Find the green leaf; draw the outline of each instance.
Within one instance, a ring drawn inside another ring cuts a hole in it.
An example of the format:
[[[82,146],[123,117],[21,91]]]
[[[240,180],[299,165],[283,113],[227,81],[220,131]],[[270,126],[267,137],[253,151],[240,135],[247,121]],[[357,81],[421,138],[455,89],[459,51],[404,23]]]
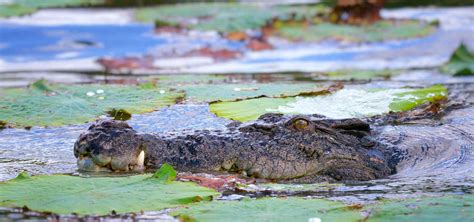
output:
[[[123,109],[113,109],[105,112],[108,114],[116,120],[125,121],[131,119],[132,115],[131,113]]]
[[[241,121],[248,121],[257,119],[261,115],[269,112],[268,109],[276,109],[280,106],[283,106],[291,102],[295,101],[295,97],[289,97],[285,98],[262,98],[250,99],[238,101],[221,102],[211,103],[210,106],[210,111],[218,116],[234,120]]]
[[[392,111],[397,112],[410,110],[416,106],[428,102],[432,102],[446,98],[448,94],[447,90],[444,86],[440,85],[435,85],[430,87],[421,89],[413,90],[407,92],[399,93],[395,94],[393,99],[389,106],[391,112]]]
[[[166,163],[164,163],[160,168],[160,169],[155,172],[152,177],[153,178],[158,179],[158,180],[166,183],[170,183],[176,180],[177,173],[172,166]]]
[[[27,172],[23,171],[24,172],[19,173],[17,177],[14,179],[17,180],[30,179],[31,177]]]
[[[31,7],[26,6],[17,4],[3,4],[5,5],[0,5],[0,17],[8,17],[25,15],[30,14],[36,11],[36,9]]]
[[[319,41],[329,39],[333,39],[352,42],[375,42],[398,39],[403,39],[426,36],[434,32],[436,28],[433,26],[425,22],[414,20],[406,20],[400,21],[384,20],[375,23],[371,25],[361,26],[345,25],[328,23],[324,23],[308,26],[302,23],[286,23],[282,22],[276,25],[277,30],[276,34],[282,37],[292,40],[315,41]]]
[[[273,97],[281,97],[294,96],[303,93],[309,93],[326,89],[320,85],[313,83],[251,83],[249,84],[228,84],[212,85],[208,84],[192,85],[178,86],[176,89],[185,91],[187,99],[198,102],[207,102],[220,100],[221,101],[229,101],[239,99],[253,98],[262,96]]]
[[[17,4],[34,8],[39,8],[60,7],[82,6],[102,4],[106,1],[104,0],[39,0],[41,1],[35,0],[15,0],[13,1]]]
[[[426,102],[433,102],[447,97],[447,89],[440,85],[436,85],[428,88],[414,90],[412,89],[384,89],[374,90],[350,89],[343,89],[329,95],[305,97],[269,98],[259,98],[236,101],[220,102],[210,103],[210,110],[218,116],[239,121],[243,121],[256,120],[261,114],[272,112],[294,114],[320,114],[332,118],[357,118],[377,115],[394,111],[396,112],[409,110],[416,106]]]
[[[48,93],[53,91],[48,85],[47,81],[43,79],[39,80],[38,80],[31,84],[30,87],[32,89],[37,90]]]
[[[38,176],[34,176],[27,179],[15,179],[0,183],[0,206],[7,207],[21,207],[26,206],[31,209],[37,211],[47,211],[62,214],[67,214],[76,213],[80,215],[92,214],[97,215],[104,215],[109,213],[113,210],[119,213],[146,211],[156,211],[164,209],[177,207],[195,202],[199,200],[203,201],[210,200],[212,196],[220,194],[215,191],[207,188],[201,187],[193,183],[172,181],[168,183],[162,183],[160,180],[150,179],[151,174],[123,177],[98,177],[86,178],[64,175]]]
[[[328,192],[333,190],[338,187],[342,186],[342,184],[328,183],[324,183],[302,184],[290,184],[268,183],[261,183],[259,184],[252,184],[251,186],[243,184],[238,184],[239,190],[243,190],[250,193],[272,192],[273,193],[284,193],[286,194],[300,192]]]
[[[20,16],[30,14],[36,11],[41,8],[60,7],[82,6],[102,4],[106,1],[102,0],[14,0],[9,4],[0,4],[0,17],[5,17]]]
[[[455,76],[474,75],[474,52],[472,53],[469,51],[467,47],[463,44],[461,44],[453,53],[447,63],[441,67],[441,71],[445,73],[450,74]]]
[[[158,21],[158,25],[167,24],[175,25],[176,24],[183,24],[187,28],[202,30],[214,30],[222,32],[243,31],[250,29],[256,29],[266,24],[266,22],[275,17],[287,19],[294,15],[296,19],[301,19],[311,17],[319,12],[328,11],[328,7],[318,6],[307,6],[303,7],[289,6],[291,7],[284,6],[272,7],[271,9],[260,7],[254,4],[222,3],[191,3],[187,4],[164,5],[157,7],[151,7],[138,9],[135,14],[135,18],[139,21],[146,22],[153,22]],[[194,19],[193,22],[182,22],[188,20]]]
[[[323,221],[357,221],[363,219],[358,211],[352,210],[347,207],[342,203],[320,199],[307,199],[294,197],[288,198],[263,198],[255,200],[227,201],[215,201],[204,203],[187,208],[179,209],[170,214],[198,221],[210,221],[214,222],[221,221],[269,221],[276,222],[280,221],[284,222],[288,221],[305,222],[312,218],[319,218]]]
[[[372,79],[379,78],[385,79],[398,74],[399,72],[391,70],[339,70],[337,71],[333,71],[326,73],[327,77],[332,80],[368,80]]]
[[[38,88],[45,87],[53,92],[47,94],[40,90],[23,88],[17,89],[0,89],[0,119],[15,127],[36,126],[59,126],[69,124],[80,124],[85,122],[92,121],[98,117],[113,109],[119,110],[122,109],[134,114],[150,112],[162,107],[175,104],[177,99],[183,97],[184,93],[166,90],[166,93],[159,92],[164,88],[143,89],[137,86],[111,85],[53,85],[39,84],[38,82],[33,85]]]
[[[399,222],[410,221],[447,221],[445,222],[470,221],[474,216],[474,195],[465,194],[461,196],[426,197],[421,198],[385,201],[380,204],[376,204],[372,209],[373,209],[372,213],[367,221],[373,222],[384,221],[395,221]]]
[[[345,205],[339,202],[324,200],[326,199],[306,199],[297,197],[281,198],[270,198],[252,199],[246,198],[239,201],[213,201],[175,210],[171,214],[176,215],[180,218],[184,218],[188,221],[211,221],[209,222],[228,221],[230,217],[234,221],[309,221],[310,218],[318,218],[322,221],[346,221],[350,222],[363,221],[436,221],[469,221],[474,215],[473,205],[474,195],[465,194],[461,196],[423,197],[395,200],[387,200],[368,205]],[[368,217],[363,217],[367,212],[371,212]]]

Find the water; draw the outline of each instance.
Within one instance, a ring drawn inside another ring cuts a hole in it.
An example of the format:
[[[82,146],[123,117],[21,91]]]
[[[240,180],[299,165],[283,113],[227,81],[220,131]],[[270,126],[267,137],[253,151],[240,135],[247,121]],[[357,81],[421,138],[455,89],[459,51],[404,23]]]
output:
[[[474,192],[474,177],[472,173],[474,166],[474,110],[472,106],[474,81],[472,77],[455,78],[438,73],[434,68],[407,71],[388,80],[376,80],[365,82],[346,82],[346,87],[352,90],[371,88],[393,88],[407,86],[421,87],[439,83],[447,85],[451,93],[466,93],[470,107],[454,111],[442,119],[443,125],[421,124],[390,126],[381,129],[382,138],[392,143],[401,137],[409,137],[413,157],[399,165],[398,173],[386,179],[333,186],[318,185],[319,188],[292,192],[260,187],[254,189],[225,193],[223,198],[235,198],[235,193],[251,196],[295,195],[304,196],[321,196],[350,203],[367,203],[381,197],[387,198],[411,197],[420,195],[463,194]],[[102,56],[121,56],[151,54],[159,57],[177,48],[188,49],[210,44],[233,49],[242,49],[242,44],[231,43],[208,33],[199,33],[191,37],[176,37],[173,46],[168,44],[171,40],[170,36],[155,36],[151,25],[130,23],[125,21],[119,25],[110,24],[78,24],[74,25],[54,24],[0,23],[0,79],[0,87],[23,86],[36,79],[45,78],[57,82],[70,83],[93,82],[104,79],[100,76],[76,71],[88,67],[95,58]],[[178,71],[233,73],[237,72],[294,71],[316,71],[346,68],[385,68],[430,67],[441,64],[447,59],[454,48],[461,42],[474,47],[472,7],[456,9],[413,9],[383,11],[384,15],[392,17],[431,19],[436,18],[441,20],[441,30],[431,36],[418,39],[369,44],[348,45],[331,42],[311,44],[280,45],[275,51],[261,52],[245,52],[244,57],[234,61],[191,67],[178,67]],[[25,170],[32,174],[76,173],[77,167],[73,152],[73,145],[79,134],[87,129],[89,124],[53,128],[7,129],[0,131],[0,181],[10,179]],[[135,115],[128,123],[138,131],[143,133],[177,131],[187,129],[223,129],[230,121],[214,116],[207,105],[197,104],[182,104],[141,115]],[[311,79],[313,75],[305,73],[296,75],[270,74],[252,75],[232,75],[233,79],[242,82],[264,81],[268,82],[291,81],[303,76],[308,81],[321,81],[321,79]],[[19,209],[0,209],[0,219],[56,219],[56,215],[46,215]],[[67,65],[65,71],[74,67],[75,72],[15,72],[25,67],[57,69],[59,63]],[[146,212],[140,217],[166,220],[170,219],[165,212]],[[111,78],[117,80],[132,80],[143,77],[118,75]],[[118,218],[137,219],[133,214],[107,217],[111,220]],[[423,146],[416,146],[420,140],[429,141]],[[75,220],[74,216],[68,215],[61,218]],[[203,35],[209,37],[199,41]],[[90,66],[94,70],[98,70],[97,66]]]
[[[441,23],[439,30],[431,36],[406,40],[359,44],[341,43],[330,41],[318,43],[290,43],[278,40],[271,40],[276,47],[273,51],[252,52],[245,49],[244,43],[228,41],[213,32],[191,32],[186,35],[153,34],[153,25],[134,23],[118,19],[115,25],[112,20],[97,24],[90,24],[75,18],[87,15],[85,10],[71,10],[71,14],[79,14],[74,18],[65,17],[65,21],[70,20],[75,25],[65,25],[66,22],[50,23],[57,16],[65,10],[45,10],[41,18],[31,17],[14,20],[0,20],[0,71],[39,70],[102,70],[94,61],[97,57],[117,57],[150,55],[155,57],[155,64],[158,69],[151,72],[156,73],[179,72],[193,73],[272,72],[295,71],[310,72],[354,68],[364,69],[407,68],[424,68],[437,66],[445,62],[453,50],[462,42],[474,49],[472,7],[435,9],[429,8],[385,10],[382,14],[390,18],[413,18],[431,21],[437,18]],[[227,61],[219,61],[194,57],[182,58],[183,53],[200,47],[223,48],[240,51],[244,54],[238,59]],[[128,17],[117,12],[112,10],[110,14],[117,16]],[[35,18],[40,20],[35,23]]]
[[[6,129],[0,132],[0,180],[5,180],[14,178],[23,170],[35,175],[40,174],[73,173],[77,171],[76,160],[73,153],[73,146],[80,133],[86,131],[90,124],[83,125],[78,125],[50,128],[44,128],[34,127],[30,130],[18,129]],[[137,131],[143,133],[178,131],[188,129],[196,130],[209,129],[223,129],[230,121],[225,119],[219,118],[209,112],[207,105],[175,105],[149,114],[135,115],[128,123]]]

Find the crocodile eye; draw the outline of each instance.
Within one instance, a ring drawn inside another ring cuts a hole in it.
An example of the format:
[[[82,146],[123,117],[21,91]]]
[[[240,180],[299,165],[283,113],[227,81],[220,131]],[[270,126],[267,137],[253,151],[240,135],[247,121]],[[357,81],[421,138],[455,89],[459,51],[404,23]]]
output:
[[[307,120],[301,119],[296,120],[293,124],[295,129],[299,130],[303,130],[307,128],[309,126],[309,122]]]

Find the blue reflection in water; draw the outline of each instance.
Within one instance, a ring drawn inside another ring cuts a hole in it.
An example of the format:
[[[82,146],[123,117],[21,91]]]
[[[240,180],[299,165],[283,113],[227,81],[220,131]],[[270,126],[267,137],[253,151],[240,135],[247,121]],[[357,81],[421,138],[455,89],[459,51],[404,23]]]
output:
[[[87,26],[73,25],[51,26],[40,26],[20,25],[0,24],[1,27],[0,32],[0,58],[11,62],[20,61],[49,60],[74,57],[78,58],[108,56],[121,56],[133,54],[142,54],[152,47],[166,42],[165,39],[159,38],[153,35],[153,26],[142,24],[118,25],[97,25]],[[60,53],[75,52],[69,56],[61,57]]]
[[[141,55],[149,53],[154,53],[160,46],[165,47],[171,44],[182,43],[182,47],[196,47],[215,46],[223,48],[236,49],[243,49],[244,43],[240,42],[232,42],[225,39],[207,38],[197,38],[181,36],[171,37],[161,36],[154,34],[153,25],[147,24],[105,25],[71,25],[51,26],[23,25],[0,23],[0,59],[10,62],[17,62],[82,58],[95,58],[104,56],[115,57],[120,57],[132,55]]]

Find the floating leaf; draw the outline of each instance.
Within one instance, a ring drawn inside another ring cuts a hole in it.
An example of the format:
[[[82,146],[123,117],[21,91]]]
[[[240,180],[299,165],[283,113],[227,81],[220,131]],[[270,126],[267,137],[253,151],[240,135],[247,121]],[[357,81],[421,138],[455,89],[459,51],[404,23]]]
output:
[[[352,210],[343,204],[338,202],[319,199],[307,199],[292,197],[290,198],[263,198],[255,200],[251,200],[247,198],[239,201],[214,201],[191,206],[190,208],[180,209],[171,213],[173,215],[178,215],[180,219],[184,217],[198,221],[229,221],[229,217],[233,221],[299,221],[306,222],[313,218],[319,218],[323,221],[357,221],[362,219],[361,215],[358,211]]]
[[[240,99],[259,97],[259,96],[278,97],[293,96],[302,93],[318,92],[325,89],[325,88],[313,83],[297,83],[293,84],[289,83],[253,83],[249,84],[232,84],[208,85],[207,84],[179,86],[177,89],[185,91],[187,99],[200,102],[207,101],[214,101],[218,100],[225,101]]]
[[[391,201],[385,201],[375,206],[368,220],[367,221],[375,222],[380,221],[438,221],[442,220],[447,222],[468,221],[474,219],[474,195],[470,195],[466,194],[461,196],[427,197],[412,199],[395,200]]]
[[[59,175],[26,177],[20,176],[15,179],[0,183],[0,206],[9,207],[21,207],[26,206],[30,209],[37,211],[47,211],[62,214],[67,214],[76,213],[82,215],[89,214],[104,215],[114,211],[118,213],[137,212],[142,210],[147,211],[154,211],[176,207],[202,200],[210,200],[211,197],[219,194],[213,190],[199,186],[193,183],[171,181],[168,183],[163,183],[158,180],[150,179],[150,174],[125,177],[99,177],[85,178],[75,176]]]
[[[19,16],[34,13],[38,8],[61,7],[82,6],[102,4],[106,1],[104,0],[15,0],[8,4],[0,4],[0,17],[4,17]]]
[[[449,60],[441,69],[443,72],[456,76],[470,75],[474,75],[474,51],[472,54],[464,44],[461,44],[455,51],[451,56]]]
[[[260,184],[248,184],[250,185],[243,184],[239,184],[239,190],[251,193],[269,192],[276,193],[284,193],[286,194],[304,192],[314,192],[312,193],[321,192],[327,192],[331,191],[343,184],[320,183],[306,184],[289,184],[267,183],[262,183]]]
[[[17,180],[30,179],[31,177],[27,172],[23,171],[24,172],[19,173],[17,177],[14,179]]]
[[[161,181],[166,183],[170,183],[176,180],[177,173],[176,172],[171,165],[165,163],[158,169],[160,170],[156,171],[152,177],[157,179]]]
[[[31,126],[58,126],[68,124],[78,124],[93,120],[102,115],[108,110],[114,109],[118,110],[123,109],[131,113],[141,113],[150,112],[154,110],[168,105],[175,104],[176,100],[184,95],[179,92],[174,92],[160,93],[161,89],[145,89],[135,86],[113,85],[52,85],[47,87],[54,92],[46,94],[42,91],[33,89],[0,89],[0,119],[7,122],[11,125],[16,127]]]
[[[254,120],[264,113],[273,112],[293,114],[320,114],[332,118],[347,118],[372,116],[389,112],[390,111],[404,111],[409,110],[418,105],[427,102],[432,102],[447,97],[447,90],[442,86],[436,85],[431,87],[417,90],[409,89],[361,90],[363,89],[343,89],[330,95],[326,95],[307,97],[267,98],[260,98],[237,101],[221,102],[217,102],[210,104],[210,110],[218,116],[235,120],[243,121]]]
[[[106,111],[107,114],[109,114],[109,116],[113,117],[115,121],[116,120],[125,121],[131,119],[132,115],[131,113],[123,109],[113,109],[109,111]]]
[[[229,32],[244,31],[248,29],[256,29],[266,24],[266,22],[275,17],[285,19],[287,19],[294,15],[294,17],[300,19],[313,16],[319,12],[328,11],[328,8],[323,6],[308,6],[302,7],[290,6],[292,7],[284,6],[272,7],[271,10],[262,8],[257,5],[253,4],[221,3],[194,3],[190,4],[182,4],[168,5],[156,7],[151,7],[138,9],[135,14],[136,19],[140,21],[147,22],[161,21],[161,23],[177,24],[181,24],[188,28],[203,30],[214,30],[224,32]]]
[[[262,98],[250,99],[238,101],[218,102],[210,104],[210,111],[218,116],[234,120],[243,121],[255,120],[256,119],[263,114],[268,113],[270,109],[276,109],[281,106],[285,105],[296,100],[294,97],[289,97],[285,98]]]
[[[416,106],[428,102],[432,102],[446,98],[448,94],[447,90],[444,86],[440,85],[435,85],[430,87],[421,89],[414,90],[406,92],[400,93],[395,94],[392,101],[389,106],[390,110],[397,112],[410,110]]]
[[[34,8],[18,4],[2,4],[4,5],[0,5],[0,17],[8,17],[24,15],[30,14],[36,11],[36,9]]]
[[[325,73],[329,79],[336,80],[368,80],[376,78],[381,78],[385,79],[398,74],[398,72],[391,70],[337,70],[339,71],[334,71]]]
[[[388,40],[412,38],[415,37],[427,36],[435,31],[435,27],[425,22],[413,20],[387,20],[377,22],[371,25],[364,26],[342,25],[340,24],[324,23],[313,25],[307,25],[303,23],[282,23],[276,27],[276,35],[293,40],[314,41],[319,41],[329,39],[333,39],[354,42],[375,42]]]
[[[48,85],[47,81],[43,79],[39,80],[31,84],[30,87],[31,89],[38,90],[44,92],[51,92],[53,91]]]

